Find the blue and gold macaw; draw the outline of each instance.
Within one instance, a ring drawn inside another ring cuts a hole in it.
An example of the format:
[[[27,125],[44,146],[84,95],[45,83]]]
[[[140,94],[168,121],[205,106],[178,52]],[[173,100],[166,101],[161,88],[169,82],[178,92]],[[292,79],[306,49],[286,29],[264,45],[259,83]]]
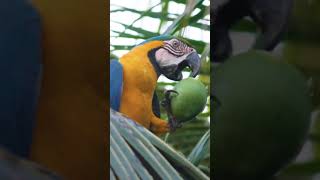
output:
[[[159,36],[147,40],[133,48],[132,50],[120,58],[119,61],[113,60],[110,63],[110,104],[111,108],[124,114],[141,125],[149,129],[156,134],[167,133],[170,127],[167,121],[163,120],[158,117],[159,113],[155,113],[153,109],[160,109],[155,103],[156,101],[155,90],[158,77],[162,74],[172,80],[178,81],[182,79],[182,70],[188,66],[191,70],[191,76],[194,77],[199,73],[200,67],[200,58],[194,48],[182,39],[170,36]]]

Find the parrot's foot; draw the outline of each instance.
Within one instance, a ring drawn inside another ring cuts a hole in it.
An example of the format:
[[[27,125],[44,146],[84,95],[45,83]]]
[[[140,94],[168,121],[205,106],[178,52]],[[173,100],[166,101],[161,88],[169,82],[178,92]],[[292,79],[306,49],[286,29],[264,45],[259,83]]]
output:
[[[161,102],[161,104],[165,109],[168,117],[169,123],[168,122],[169,126],[170,132],[174,132],[176,129],[181,127],[181,125],[176,119],[172,113],[171,108],[171,94],[173,93],[178,94],[178,92],[174,90],[167,90],[164,92],[165,96],[164,95],[165,99]]]
[[[170,128],[169,127],[168,122],[160,119],[156,119],[158,120],[153,121],[150,127],[150,130],[157,135],[165,134],[165,133],[169,132]]]
[[[174,132],[177,128],[181,128],[182,127],[181,123],[179,123],[174,117],[170,117],[172,118],[169,118],[169,126],[170,132]]]

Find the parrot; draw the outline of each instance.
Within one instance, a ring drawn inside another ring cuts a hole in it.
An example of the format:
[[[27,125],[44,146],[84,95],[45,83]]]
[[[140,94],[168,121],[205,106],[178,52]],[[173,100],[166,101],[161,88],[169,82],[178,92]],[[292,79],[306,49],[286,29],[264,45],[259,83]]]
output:
[[[41,34],[40,17],[38,13],[27,0],[2,0],[0,3],[0,13],[1,11],[0,22],[1,26],[0,31],[0,80],[1,84],[0,95],[0,146],[11,153],[24,158],[28,158],[30,154],[34,127],[36,119],[36,113],[41,82],[42,74],[41,49]]]
[[[260,29],[261,32],[254,43],[253,48],[270,51],[278,44],[286,30],[288,22],[293,6],[293,0],[218,0],[218,2],[211,5],[212,25],[212,39],[211,39],[213,50],[212,55],[212,60],[215,62],[224,62],[229,57],[232,52],[232,47],[229,35],[229,29],[240,20],[247,16],[253,19]]]
[[[188,66],[191,70],[190,76],[194,77],[197,76],[200,70],[201,59],[196,51],[190,44],[180,37],[165,35],[158,36],[148,39],[136,46],[118,60],[110,60],[110,107],[115,110],[129,117],[139,124],[150,130],[154,133],[159,135],[175,129],[174,116],[170,116],[169,122],[159,118],[159,113],[157,113],[159,109],[159,105],[155,91],[158,77],[162,74],[170,80],[179,81],[183,79],[182,70]],[[166,107],[167,113],[172,113],[169,111],[168,102]],[[166,91],[166,98],[168,93],[169,94],[174,91]]]

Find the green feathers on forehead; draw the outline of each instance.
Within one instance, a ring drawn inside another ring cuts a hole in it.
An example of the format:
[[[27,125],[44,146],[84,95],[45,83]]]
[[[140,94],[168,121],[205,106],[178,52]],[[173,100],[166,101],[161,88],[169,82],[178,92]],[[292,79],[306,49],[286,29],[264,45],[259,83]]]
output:
[[[181,40],[179,41],[183,42],[189,46],[192,47],[192,45],[186,40],[182,37],[178,37],[167,35],[160,35],[162,36],[158,36],[150,38],[146,40],[139,44],[138,43],[138,47],[140,45],[146,44],[145,43],[158,40],[161,41],[169,40],[174,39]]]

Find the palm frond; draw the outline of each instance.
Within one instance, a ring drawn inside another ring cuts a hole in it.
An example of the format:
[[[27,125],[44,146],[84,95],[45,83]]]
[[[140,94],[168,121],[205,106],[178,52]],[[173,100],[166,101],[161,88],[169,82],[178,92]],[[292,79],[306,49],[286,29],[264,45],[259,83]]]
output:
[[[110,174],[110,178],[129,179],[150,179],[154,178],[169,179],[197,179],[202,180],[209,179],[203,172],[186,159],[183,155],[178,153],[151,132],[128,118],[115,111],[110,108],[110,159],[111,165]]]
[[[189,155],[187,159],[195,165],[198,166],[200,163],[210,151],[210,130],[208,130],[203,136],[201,139],[197,144]]]

